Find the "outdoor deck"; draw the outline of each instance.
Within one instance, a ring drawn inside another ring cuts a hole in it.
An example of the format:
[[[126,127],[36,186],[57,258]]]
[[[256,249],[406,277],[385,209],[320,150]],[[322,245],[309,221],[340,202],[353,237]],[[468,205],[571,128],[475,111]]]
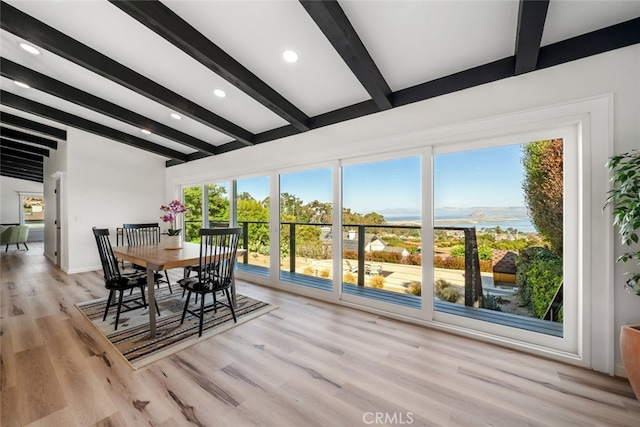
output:
[[[438,300],[434,300],[434,307],[436,311],[478,320],[507,326],[558,337],[563,337],[563,324],[545,320],[485,309],[480,309],[459,304]],[[422,305],[422,298],[411,294],[406,294],[345,283],[343,283],[343,292],[346,294],[359,296],[416,309],[420,309]],[[332,280],[324,278],[281,270],[280,275],[280,280],[291,283],[331,292],[333,284]],[[269,269],[264,267],[239,263],[237,268],[241,271],[265,277],[269,277]]]

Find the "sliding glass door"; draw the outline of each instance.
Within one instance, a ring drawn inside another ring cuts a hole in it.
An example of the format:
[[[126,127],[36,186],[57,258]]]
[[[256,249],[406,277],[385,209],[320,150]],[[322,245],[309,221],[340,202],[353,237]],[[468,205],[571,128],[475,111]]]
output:
[[[356,296],[365,304],[380,307],[398,306],[419,310],[422,306],[422,260],[421,157],[414,156],[342,166],[342,291],[343,295]]]
[[[333,267],[332,236],[334,229],[332,222],[333,205],[332,200],[332,168],[317,169],[280,174],[279,196],[280,200],[280,280],[302,286],[328,291],[332,290]]]
[[[270,252],[270,208],[269,189],[270,180],[268,176],[261,176],[252,178],[240,179],[236,181],[236,224],[243,230],[239,247],[249,250],[247,254],[237,265],[239,270],[262,276],[269,276]]]

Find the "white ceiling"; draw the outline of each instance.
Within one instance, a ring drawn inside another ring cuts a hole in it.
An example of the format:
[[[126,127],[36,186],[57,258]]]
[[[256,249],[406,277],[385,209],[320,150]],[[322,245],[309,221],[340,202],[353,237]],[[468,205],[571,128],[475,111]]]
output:
[[[311,118],[369,100],[372,98],[298,0],[274,1],[163,1],[163,4]],[[485,1],[368,1],[340,0],[339,4],[390,88],[394,92],[515,55],[518,26],[519,0]],[[106,0],[68,1],[31,1],[5,0],[12,6],[254,134],[290,125],[286,120]],[[233,138],[195,119],[184,116],[180,122],[170,118],[172,109],[42,48],[42,55],[34,56],[19,48],[22,38],[2,29],[0,33],[0,53],[2,57],[216,146],[229,143]],[[551,0],[540,45],[545,46],[595,30],[640,17],[640,1],[575,1]],[[35,89],[22,89],[4,76],[0,81],[1,89],[186,154],[198,151],[160,136],[142,134],[139,128]],[[52,122],[2,104],[0,110],[41,122]],[[295,64],[286,63],[280,54],[287,49],[294,49],[301,59]],[[211,94],[216,87],[226,91],[227,98],[217,98]]]

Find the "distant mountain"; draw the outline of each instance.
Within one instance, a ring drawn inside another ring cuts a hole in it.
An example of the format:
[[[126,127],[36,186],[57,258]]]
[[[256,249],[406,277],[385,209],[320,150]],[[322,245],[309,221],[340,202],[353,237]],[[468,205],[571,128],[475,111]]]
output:
[[[527,208],[523,206],[515,206],[511,207],[448,207],[436,208],[434,214],[436,219],[442,218],[451,219],[473,218],[477,219],[486,218],[528,218],[528,213]]]

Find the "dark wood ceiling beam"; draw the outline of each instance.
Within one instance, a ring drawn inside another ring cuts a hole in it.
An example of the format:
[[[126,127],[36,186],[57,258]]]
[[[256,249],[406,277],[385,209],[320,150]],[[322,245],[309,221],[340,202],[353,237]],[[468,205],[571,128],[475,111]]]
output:
[[[0,129],[0,136],[6,138],[27,142],[54,149],[57,149],[57,141],[42,137],[41,137],[15,129],[2,126]]]
[[[314,0],[300,0],[301,4],[330,42],[372,98],[375,103],[380,110],[385,110],[393,107],[393,95],[391,90],[360,38],[337,1],[333,0],[318,1]]]
[[[43,156],[31,153],[27,153],[7,147],[0,147],[0,152],[3,157],[11,157],[18,160],[23,160],[30,163],[37,164],[43,164]]]
[[[9,79],[22,81],[28,84],[31,88],[40,90],[65,100],[137,127],[148,130],[154,134],[182,144],[191,148],[211,154],[215,154],[215,146],[165,125],[119,106],[113,103],[37,72],[4,58],[0,58],[0,74]]]
[[[35,165],[24,163],[19,162],[14,159],[2,159],[0,162],[0,168],[4,169],[20,171],[28,173],[42,173],[43,169],[43,165]]]
[[[517,32],[515,50],[515,75],[521,74],[534,71],[536,68],[547,12],[549,4],[549,0],[520,0],[519,7]]]
[[[40,156],[49,157],[49,150],[22,143],[8,139],[0,138],[0,147],[12,149],[27,153],[35,154]]]
[[[0,27],[13,34],[50,51],[91,71],[98,74],[180,113],[248,145],[253,145],[254,134],[198,105],[191,101],[110,58],[51,27],[6,3],[1,1],[2,13],[0,20]]]
[[[17,171],[8,171],[0,169],[0,175],[12,178],[26,180],[36,182],[43,183],[43,175],[31,174],[21,173]]]
[[[185,162],[187,158],[186,154],[177,151],[148,141],[123,132],[56,109],[3,90],[0,90],[0,103],[35,115],[73,127],[147,151],[161,156],[168,157],[179,162]]]
[[[542,69],[621,48],[640,43],[640,18],[636,18],[631,20],[552,44],[542,47],[539,54],[537,69]]]
[[[59,140],[66,140],[67,134],[65,130],[60,129],[44,124],[11,114],[4,112],[0,112],[0,123],[7,124],[44,134]],[[1,65],[0,67],[0,71],[3,71]]]
[[[19,161],[13,158],[4,158],[0,160],[0,167],[4,169],[7,168],[12,168],[21,171],[32,173],[42,173],[43,169],[43,165],[42,163],[38,165],[32,164],[25,162]]]
[[[394,101],[396,106],[404,105],[432,98],[462,90],[510,77],[514,76],[515,57],[511,57],[500,60],[434,80],[401,90],[394,93]]]
[[[43,172],[42,168],[39,170],[27,169],[23,169],[18,167],[7,165],[3,162],[0,162],[0,169],[4,172],[13,173],[11,174],[22,176],[27,176],[37,178],[43,178]]]
[[[309,129],[308,123],[309,117],[263,81],[229,55],[170,9],[158,1],[133,1],[109,0],[112,4],[171,43],[196,60],[265,106],[301,131],[305,131]]]

